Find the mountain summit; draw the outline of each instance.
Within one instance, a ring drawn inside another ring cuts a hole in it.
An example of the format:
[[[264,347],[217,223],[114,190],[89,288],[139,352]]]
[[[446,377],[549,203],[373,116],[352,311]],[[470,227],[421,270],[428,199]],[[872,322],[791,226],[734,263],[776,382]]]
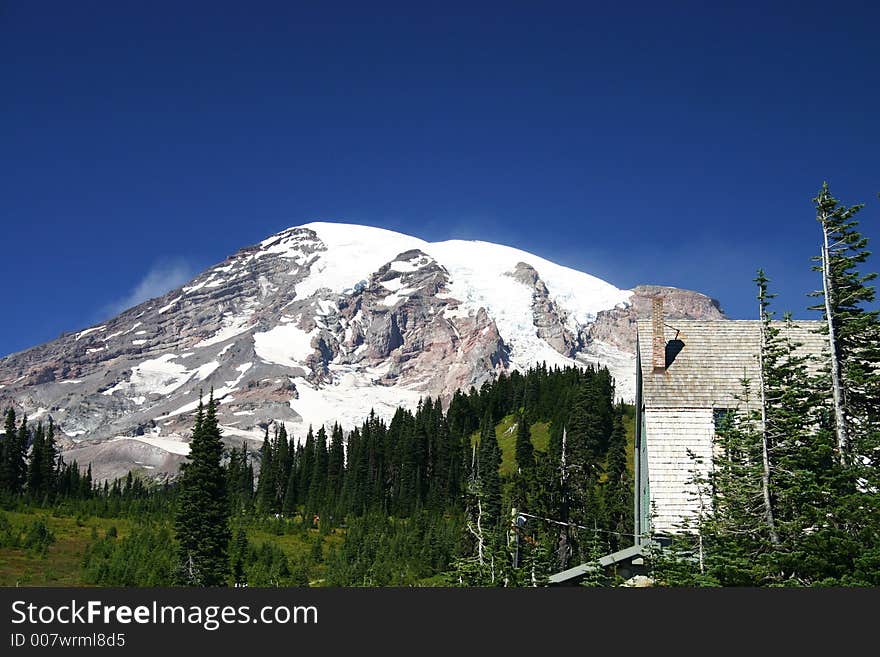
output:
[[[716,302],[696,292],[652,286],[623,291],[599,279],[511,247],[477,241],[430,242],[391,231],[358,225],[316,222],[290,228],[237,252],[180,288],[125,311],[106,322],[0,360],[0,409],[11,405],[34,421],[51,417],[65,437],[66,461],[92,462],[98,476],[116,476],[135,466],[157,474],[175,472],[201,391],[213,390],[223,434],[230,439],[261,439],[268,423],[283,422],[300,439],[309,425],[337,422],[350,429],[372,411],[387,418],[398,405],[414,407],[424,395],[450,398],[456,390],[480,385],[502,373],[535,365],[606,365],[614,375],[619,398],[634,398],[634,325],[649,296],[664,294],[670,316],[710,319],[723,317]]]

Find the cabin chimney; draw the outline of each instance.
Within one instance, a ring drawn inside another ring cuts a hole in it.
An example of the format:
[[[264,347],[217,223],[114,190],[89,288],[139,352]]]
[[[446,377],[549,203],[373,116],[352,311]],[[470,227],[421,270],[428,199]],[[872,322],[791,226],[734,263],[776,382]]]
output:
[[[665,332],[663,312],[663,298],[658,296],[653,298],[652,311],[652,359],[653,371],[656,373],[665,371],[666,367],[666,347]]]

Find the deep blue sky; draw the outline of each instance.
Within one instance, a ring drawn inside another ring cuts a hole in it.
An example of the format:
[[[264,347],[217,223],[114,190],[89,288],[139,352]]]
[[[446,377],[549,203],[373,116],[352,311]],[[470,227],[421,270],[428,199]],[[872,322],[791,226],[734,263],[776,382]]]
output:
[[[469,2],[341,3],[50,2],[0,1],[0,211],[2,219],[0,354],[16,351],[101,320],[110,310],[177,281],[284,227],[318,219],[348,221],[392,228],[428,239],[471,238],[507,243],[602,277],[622,288],[646,282],[698,289],[717,298],[733,318],[754,317],[754,268],[764,266],[779,296],[778,307],[806,317],[804,293],[819,285],[809,266],[818,237],[811,200],[825,178],[841,201],[868,203],[859,218],[877,247],[880,217],[880,40],[878,3],[736,3],[736,8],[708,8],[712,3],[637,3]]]

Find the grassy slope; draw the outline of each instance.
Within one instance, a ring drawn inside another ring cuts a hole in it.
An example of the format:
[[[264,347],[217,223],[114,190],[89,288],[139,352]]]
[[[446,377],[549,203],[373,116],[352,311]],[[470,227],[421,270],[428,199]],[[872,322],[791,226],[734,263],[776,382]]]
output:
[[[86,545],[91,542],[93,527],[102,537],[111,526],[117,527],[119,539],[130,533],[130,520],[123,518],[98,518],[78,519],[74,517],[54,516],[50,510],[34,509],[26,512],[2,511],[14,526],[28,525],[38,518],[43,518],[56,540],[49,546],[46,558],[23,548],[0,548],[0,586],[74,586],[83,585],[81,578],[81,561]]]
[[[297,562],[311,554],[314,538],[319,535],[318,530],[309,530],[307,539],[298,533],[278,535],[251,527],[247,529],[248,539],[252,544],[259,545],[265,542],[273,544],[280,548],[288,558],[289,563],[292,569]],[[330,533],[322,538],[322,550],[325,557],[331,546],[339,547],[344,539],[344,529],[335,529]],[[323,585],[323,564],[313,564],[310,569],[310,586],[319,586]]]
[[[129,518],[101,518],[97,517],[81,518],[54,515],[50,509],[35,509],[25,511],[2,511],[13,526],[27,526],[37,519],[42,517],[55,536],[55,542],[50,545],[45,557],[33,551],[21,548],[0,548],[0,586],[6,587],[23,586],[85,586],[81,565],[85,548],[92,540],[93,527],[99,537],[103,537],[111,526],[117,527],[118,540],[130,534],[132,522]],[[287,556],[292,566],[312,551],[312,542],[318,534],[318,530],[310,530],[307,538],[298,533],[277,535],[257,528],[248,528],[248,539],[257,545],[267,542],[277,545]],[[331,545],[339,545],[343,539],[342,532],[338,530],[323,538],[324,555]],[[312,570],[313,585],[321,585],[323,567],[319,565]]]
[[[497,440],[502,453],[502,460],[500,471],[503,476],[513,474],[515,462],[516,424],[514,414],[505,416],[496,426],[495,431]],[[623,418],[627,436],[627,464],[631,475],[633,471],[634,429],[634,409],[627,406]],[[531,426],[531,440],[534,447],[537,451],[546,452],[549,444],[549,423],[536,423]],[[471,445],[477,445],[479,436],[479,431],[471,435]]]
[[[515,464],[516,423],[514,415],[510,414],[504,417],[495,427],[496,438],[502,453],[502,459],[500,470],[502,475],[513,475]],[[549,444],[549,423],[536,423],[531,426],[531,442],[537,451],[546,452]],[[471,437],[472,446],[478,444],[479,432],[475,432]]]

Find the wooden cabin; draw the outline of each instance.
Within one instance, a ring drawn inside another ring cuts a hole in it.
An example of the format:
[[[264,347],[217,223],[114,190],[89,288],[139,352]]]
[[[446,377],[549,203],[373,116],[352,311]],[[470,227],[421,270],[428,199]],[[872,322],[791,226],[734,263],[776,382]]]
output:
[[[653,300],[652,318],[638,321],[637,329],[634,523],[635,545],[600,559],[598,563],[584,564],[553,575],[549,583],[559,585],[576,584],[595,568],[613,569],[624,576],[645,574],[645,558],[652,538],[660,543],[681,529],[682,522],[697,515],[699,504],[692,482],[696,471],[706,473],[717,450],[715,438],[718,424],[727,413],[758,410],[758,388],[761,323],[757,320],[700,320],[668,319],[664,317],[662,296]],[[775,322],[803,353],[827,354],[828,337],[820,332],[825,322],[797,320],[791,324]],[[744,381],[751,381],[752,400],[745,394]]]
[[[653,301],[652,318],[638,321],[636,381],[635,484],[635,534],[644,540],[651,530],[660,537],[676,532],[683,520],[695,514],[699,504],[690,481],[696,468],[711,468],[717,424],[726,413],[757,410],[761,328],[759,320],[668,320],[664,318],[662,297]],[[827,349],[827,336],[820,333],[823,322],[795,320],[789,328],[784,322],[776,322],[804,353],[820,354]],[[744,399],[744,379],[752,382],[752,400]],[[699,467],[688,454],[689,450],[703,463]]]

